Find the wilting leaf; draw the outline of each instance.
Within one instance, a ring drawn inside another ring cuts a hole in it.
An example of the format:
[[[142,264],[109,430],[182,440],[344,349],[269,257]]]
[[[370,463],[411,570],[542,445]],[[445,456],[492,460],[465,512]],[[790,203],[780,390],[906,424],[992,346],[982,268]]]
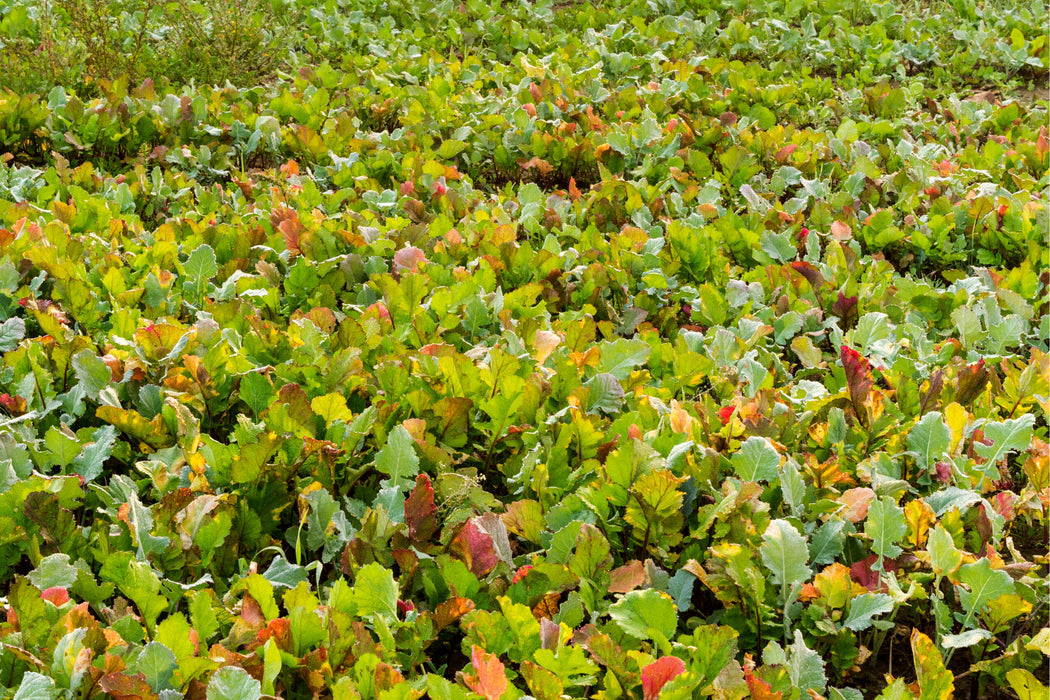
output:
[[[1045,700],[1050,694],[1050,690],[1045,686],[1029,671],[1025,669],[1016,668],[1006,672],[1006,678],[1010,686],[1017,695],[1020,700]]]
[[[918,684],[921,689],[921,698],[933,700],[946,700],[951,697],[954,690],[954,675],[945,668],[941,655],[932,641],[917,629],[913,629],[911,636],[911,646]]]

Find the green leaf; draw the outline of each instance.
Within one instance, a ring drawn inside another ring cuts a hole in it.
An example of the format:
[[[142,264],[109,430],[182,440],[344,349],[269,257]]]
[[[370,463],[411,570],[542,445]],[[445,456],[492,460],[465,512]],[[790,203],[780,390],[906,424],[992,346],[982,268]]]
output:
[[[649,357],[651,350],[650,346],[644,341],[636,338],[632,339],[619,338],[613,341],[604,342],[599,345],[601,353],[597,368],[598,373],[608,373],[620,381],[629,380],[632,369],[645,363]]]
[[[809,551],[812,562],[816,565],[832,564],[841,553],[845,542],[847,521],[840,518],[832,518],[822,525],[810,536]]]
[[[414,478],[418,472],[419,461],[414,449],[414,440],[403,426],[399,425],[389,432],[386,445],[376,454],[376,469],[380,472],[389,476],[388,484],[399,487],[408,485],[408,480]]]
[[[916,461],[921,470],[928,471],[936,462],[945,458],[951,443],[951,431],[938,412],[929,412],[917,423],[910,430],[907,437],[907,445],[910,450],[916,453],[917,457]]]
[[[991,634],[988,630],[982,629],[971,629],[958,634],[946,634],[941,637],[940,642],[941,646],[946,649],[964,648],[969,647],[977,643],[991,638]]]
[[[74,471],[82,476],[87,483],[94,481],[102,472],[103,465],[110,456],[116,441],[117,429],[111,425],[106,425],[95,430],[92,440],[84,446],[73,462]]]
[[[763,563],[773,574],[774,583],[785,587],[795,583],[804,583],[813,573],[807,564],[809,556],[805,538],[791,524],[784,520],[772,520],[762,537],[763,542],[759,549]]]
[[[659,634],[658,638],[669,639],[677,627],[677,613],[673,600],[665,593],[650,588],[640,591],[631,591],[623,596],[609,608],[610,617],[628,634],[639,639],[654,639],[653,631]]]
[[[239,395],[240,399],[246,403],[256,416],[260,415],[269,407],[275,396],[273,385],[269,378],[263,374],[255,372],[249,372],[241,377]]]
[[[252,677],[242,668],[235,666],[224,666],[213,673],[207,687],[206,694],[207,700],[259,700],[262,695],[260,682]]]
[[[968,619],[981,612],[992,601],[1001,596],[1014,592],[1015,586],[1012,578],[1005,571],[992,569],[990,561],[986,558],[982,558],[975,562],[962,566],[959,570],[959,581],[968,588],[959,587],[959,597],[963,608],[967,613]]]
[[[54,587],[70,588],[76,582],[78,570],[69,563],[70,559],[69,555],[62,553],[56,553],[43,558],[34,570],[27,575],[30,582],[42,591]]]
[[[872,539],[874,552],[880,557],[874,568],[881,570],[883,557],[895,558],[903,551],[895,544],[907,533],[907,525],[903,509],[897,506],[893,499],[885,495],[882,499],[873,502],[869,508],[865,525],[865,534]]]
[[[82,350],[73,356],[73,368],[77,378],[87,395],[92,399],[97,401],[100,393],[110,383],[112,376],[110,368],[93,350]]]
[[[209,244],[202,244],[190,254],[184,264],[184,271],[188,278],[187,283],[193,287],[198,288],[218,272],[215,251]]]
[[[893,598],[889,595],[878,593],[865,593],[851,599],[848,618],[843,622],[843,626],[854,631],[861,631],[868,628],[872,625],[874,617],[891,612],[894,606]]]
[[[624,396],[624,391],[618,380],[611,373],[599,373],[582,385],[588,392],[586,398],[584,408],[589,413],[603,412],[607,414],[617,414],[621,409]]]
[[[956,547],[950,533],[939,522],[929,534],[927,542],[927,548],[934,573],[939,577],[949,574],[957,568],[962,560],[962,554]]]
[[[57,427],[50,427],[46,433],[44,442],[49,451],[52,462],[63,468],[72,463],[82,449],[80,443],[75,437],[71,437]]]
[[[767,664],[784,666],[791,681],[791,686],[803,691],[814,690],[819,694],[823,694],[827,684],[824,668],[823,660],[817,652],[808,648],[800,631],[794,630],[794,643],[785,649],[776,642],[770,642],[763,653],[763,661]]]
[[[363,616],[377,615],[383,618],[389,623],[394,623],[397,618],[397,587],[391,570],[374,561],[358,570],[353,590],[353,597],[359,613]]]
[[[778,476],[780,464],[780,455],[766,437],[750,436],[741,446],[738,452],[732,456],[731,463],[738,476],[743,480],[752,482],[763,481],[774,481]]]
[[[163,644],[155,640],[146,644],[130,667],[131,673],[142,673],[152,689],[157,692],[167,689],[175,689],[171,682],[176,663],[176,655]]]
[[[986,422],[983,428],[985,438],[993,440],[993,444],[989,446],[980,442],[975,443],[974,448],[977,454],[993,465],[1013,451],[1018,450],[1026,450],[1031,442],[1035,417],[1034,413],[1027,413],[1018,418],[1007,420],[1003,422]]]
[[[59,696],[59,691],[56,687],[53,679],[35,672],[29,671],[24,674],[18,689],[12,700],[56,700]]]
[[[290,563],[282,556],[278,555],[273,560],[267,570],[262,574],[265,579],[275,586],[280,586],[289,588],[293,588],[299,584],[308,580],[307,567],[294,565]]]
[[[781,471],[781,488],[785,502],[791,510],[791,514],[797,517],[801,514],[804,504],[804,499],[806,492],[806,487],[794,459],[787,459]]]
[[[26,328],[24,320],[17,317],[6,319],[0,326],[0,352],[7,352],[15,348],[18,344],[25,336]]]

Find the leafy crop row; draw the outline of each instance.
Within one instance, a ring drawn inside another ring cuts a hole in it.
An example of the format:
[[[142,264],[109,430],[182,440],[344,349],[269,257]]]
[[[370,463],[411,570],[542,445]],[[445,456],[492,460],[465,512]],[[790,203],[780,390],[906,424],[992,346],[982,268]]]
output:
[[[10,71],[0,105],[0,571],[0,687],[5,698],[561,698],[946,698],[955,693],[1037,695],[1047,682],[1050,357],[1047,114],[1046,7],[813,3],[433,3],[392,8],[369,2],[295,2],[299,25],[268,26],[276,9],[253,3],[237,21],[282,40],[283,64],[252,63],[223,86],[187,53],[188,80],[160,69],[179,28],[173,7],[64,0],[53,4],[11,3],[0,11],[0,35],[14,48],[56,37],[84,41],[76,7],[117,8],[109,41],[142,43],[112,75],[91,55],[57,73]],[[232,20],[214,3],[185,3],[203,38]]]

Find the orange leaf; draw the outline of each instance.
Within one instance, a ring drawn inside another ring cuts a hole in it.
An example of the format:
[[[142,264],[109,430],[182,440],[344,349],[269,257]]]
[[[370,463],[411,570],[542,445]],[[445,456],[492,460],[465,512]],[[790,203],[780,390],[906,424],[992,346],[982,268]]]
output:
[[[685,664],[681,659],[671,656],[665,656],[643,668],[641,672],[644,700],[655,700],[665,684],[685,671]]]
[[[488,653],[476,645],[472,645],[471,659],[475,675],[466,675],[464,679],[469,688],[489,700],[498,700],[506,691],[509,685],[504,666],[495,654]]]

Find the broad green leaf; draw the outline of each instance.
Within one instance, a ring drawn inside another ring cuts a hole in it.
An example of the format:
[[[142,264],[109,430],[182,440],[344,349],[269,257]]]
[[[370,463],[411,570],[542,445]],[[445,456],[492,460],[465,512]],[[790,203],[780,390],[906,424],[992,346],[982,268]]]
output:
[[[763,661],[767,664],[784,666],[791,681],[791,685],[804,691],[813,690],[820,694],[825,691],[827,683],[823,660],[817,652],[808,648],[800,631],[794,630],[794,643],[786,648],[782,647],[776,642],[770,642],[763,652]]]
[[[240,399],[246,403],[256,416],[260,415],[269,407],[275,396],[275,392],[272,383],[269,378],[258,372],[249,372],[241,377],[239,395]]]
[[[73,469],[84,478],[85,482],[91,482],[101,475],[103,466],[112,453],[116,441],[117,431],[113,425],[105,425],[96,429],[92,437],[92,441],[83,446],[80,452],[73,461]]]
[[[639,639],[653,639],[653,630],[664,639],[669,639],[677,627],[677,613],[673,600],[666,594],[650,588],[640,591],[632,591],[624,595],[609,608],[610,617],[628,634]]]
[[[206,694],[207,700],[259,700],[262,695],[260,682],[252,677],[242,668],[235,666],[224,666],[213,673],[207,687]]]
[[[217,617],[212,607],[212,599],[206,591],[197,591],[190,599],[190,614],[193,627],[197,632],[201,643],[206,643],[219,628]]]
[[[781,458],[779,454],[767,438],[754,436],[748,438],[731,458],[731,462],[737,475],[744,481],[772,481],[777,478]]]
[[[70,588],[75,582],[77,578],[77,569],[69,563],[70,557],[63,553],[56,553],[41,559],[36,568],[26,576],[30,582],[42,591],[54,587]]]
[[[186,617],[180,612],[166,617],[158,624],[153,640],[161,643],[174,654],[180,662],[195,654],[194,645],[189,635],[193,631]]]
[[[788,586],[794,583],[803,583],[813,574],[808,565],[809,555],[805,539],[791,524],[784,520],[772,520],[762,537],[763,541],[760,550],[763,564],[772,572],[774,583],[783,586]]]
[[[191,253],[184,264],[184,270],[187,277],[185,284],[194,296],[195,300],[201,296],[207,288],[208,281],[218,272],[215,251],[209,244],[202,244]]]
[[[893,499],[885,495],[882,499],[872,502],[869,508],[865,525],[865,534],[872,539],[872,550],[879,556],[879,560],[873,568],[881,569],[883,557],[895,558],[903,551],[895,544],[907,533],[907,524],[903,509],[897,506]]]
[[[832,518],[820,526],[810,537],[809,548],[810,558],[815,565],[825,565],[834,562],[841,553],[845,542],[847,521],[840,518]]]
[[[938,461],[946,457],[951,443],[951,431],[942,418],[940,412],[931,412],[924,415],[922,419],[908,432],[907,445],[909,449],[917,454],[916,460],[921,470],[927,471]]]
[[[157,692],[167,689],[175,689],[171,682],[173,673],[176,666],[176,655],[161,642],[152,641],[146,644],[135,660],[130,666],[130,670],[134,673],[143,673],[148,684]]]
[[[892,612],[894,604],[891,596],[879,593],[865,593],[850,600],[849,614],[842,625],[854,631],[861,631],[868,628],[872,625],[874,617]]]
[[[270,565],[262,575],[267,580],[275,586],[280,586],[289,588],[293,588],[299,584],[308,580],[308,575],[306,567],[294,565],[290,563],[282,556],[278,554],[272,561]]]
[[[990,422],[983,425],[984,437],[993,441],[993,445],[987,445],[980,442],[975,443],[974,448],[978,455],[993,465],[1013,451],[1027,449],[1031,441],[1035,417],[1034,413],[1026,413],[1018,418],[1007,420],[1003,422]]]
[[[608,414],[614,414],[620,411],[624,396],[623,388],[614,376],[609,373],[598,373],[582,386],[588,391],[584,408],[589,413],[602,412]]]
[[[57,427],[50,427],[46,433],[44,442],[49,451],[52,462],[63,468],[71,464],[81,451],[81,445],[76,437],[71,437]]]
[[[113,376],[109,367],[93,350],[84,350],[73,356],[73,368],[76,376],[87,395],[94,400],[98,400],[100,392],[110,383]]]
[[[962,560],[962,553],[957,549],[951,536],[942,524],[938,523],[929,534],[927,542],[927,550],[930,556],[931,565],[935,574],[939,577],[952,573],[960,564]]]
[[[24,320],[17,317],[6,319],[0,326],[0,352],[7,352],[15,348],[21,340],[25,337],[26,328]]]
[[[28,671],[23,676],[20,684],[12,700],[57,700],[60,691],[56,688],[54,679],[35,672]]]
[[[982,558],[973,563],[964,565],[959,569],[958,577],[960,582],[967,588],[959,588],[960,601],[964,610],[968,613],[968,619],[981,612],[992,601],[1001,596],[1014,592],[1015,586],[1013,579],[1004,570],[993,570],[990,561],[986,558]]]
[[[646,362],[651,352],[650,346],[644,340],[620,338],[613,341],[608,341],[600,344],[601,354],[597,367],[598,373],[609,373],[618,380],[623,381],[629,379],[632,369]]]
[[[804,503],[806,488],[805,484],[793,459],[787,459],[781,471],[781,488],[785,501],[791,510],[791,514],[797,517],[801,514]]]
[[[407,484],[409,479],[414,478],[418,472],[419,461],[414,448],[414,440],[406,429],[399,425],[389,432],[386,445],[376,454],[376,470],[390,477],[389,482],[392,486],[399,487]]]
[[[361,615],[377,615],[383,618],[389,623],[395,622],[397,618],[397,587],[391,570],[374,561],[358,570],[354,584],[353,593],[354,600]]]

